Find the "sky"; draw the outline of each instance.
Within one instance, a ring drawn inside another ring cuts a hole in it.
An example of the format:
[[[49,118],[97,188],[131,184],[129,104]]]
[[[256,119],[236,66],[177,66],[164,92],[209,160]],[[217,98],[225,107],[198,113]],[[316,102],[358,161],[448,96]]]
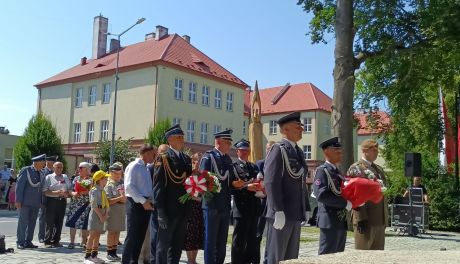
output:
[[[331,97],[333,92],[333,63],[334,42],[332,36],[328,39],[329,44],[312,44],[307,32],[311,15],[303,11],[301,7],[296,5],[297,0],[236,0],[230,1],[208,0],[134,0],[130,1],[114,0],[85,0],[73,1],[51,0],[17,0],[3,1],[0,11],[0,126],[4,126],[14,135],[21,135],[31,117],[37,112],[37,90],[34,85],[79,63],[82,57],[91,57],[93,18],[100,14],[109,18],[109,32],[120,33],[143,17],[147,20],[122,36],[121,45],[124,46],[143,41],[145,34],[155,31],[157,24],[167,27],[170,33],[190,35],[192,44],[252,87],[257,79],[260,88],[266,88],[310,81]]]

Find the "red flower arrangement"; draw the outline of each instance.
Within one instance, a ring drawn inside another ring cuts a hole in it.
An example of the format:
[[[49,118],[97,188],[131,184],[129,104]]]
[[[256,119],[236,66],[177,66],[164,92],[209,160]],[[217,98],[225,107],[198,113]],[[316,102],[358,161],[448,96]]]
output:
[[[202,199],[207,200],[211,199],[214,194],[220,192],[221,186],[218,178],[213,174],[206,171],[202,171],[201,173],[197,173],[193,174],[186,179],[183,184],[187,193],[182,196],[178,198],[180,202],[185,203],[190,200],[195,199]]]
[[[383,199],[382,188],[381,184],[375,179],[368,179],[360,177],[354,177],[352,178],[347,178],[346,182],[342,183],[341,194],[344,199],[348,200],[352,203],[352,207],[356,208],[369,201],[376,204],[380,202]]]
[[[80,193],[90,190],[91,186],[91,180],[89,179],[85,179],[87,180],[80,180],[75,182],[75,192]]]

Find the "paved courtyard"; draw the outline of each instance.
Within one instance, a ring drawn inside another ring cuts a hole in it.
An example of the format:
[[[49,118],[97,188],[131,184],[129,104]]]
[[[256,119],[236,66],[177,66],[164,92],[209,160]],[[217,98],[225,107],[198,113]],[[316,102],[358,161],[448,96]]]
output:
[[[394,232],[387,230],[386,241],[386,248],[384,252],[375,252],[374,256],[380,256],[382,261],[385,257],[402,253],[400,259],[392,259],[391,263],[414,263],[406,261],[407,252],[411,252],[420,258],[425,254],[430,258],[429,263],[447,263],[442,261],[442,253],[434,254],[429,252],[440,251],[456,251],[455,254],[460,254],[460,234],[456,233],[431,231],[427,234],[417,237],[401,236]],[[17,218],[16,213],[2,210],[0,213],[0,234],[6,234],[6,246],[15,248],[15,254],[0,255],[0,263],[64,263],[68,264],[73,263],[82,263],[83,255],[81,248],[77,247],[72,250],[66,248],[52,249],[47,249],[41,246],[37,249],[33,250],[17,250],[15,247],[15,237]],[[319,230],[315,227],[303,227],[302,231],[299,257],[308,259],[313,261],[310,263],[327,263],[334,256],[329,256],[327,262],[322,262],[317,256]],[[348,233],[348,237],[346,247],[346,252],[352,253],[354,246],[353,237],[353,233]],[[232,228],[230,228],[227,251],[226,263],[230,263],[230,245]],[[63,231],[62,242],[66,246],[69,240],[69,233],[67,228]],[[102,243],[100,256],[105,258],[105,245],[106,237],[102,235],[101,242]],[[198,255],[198,263],[203,263],[203,253],[201,250]],[[186,263],[186,255],[183,251],[181,263]],[[338,263],[349,263],[343,257]],[[370,263],[380,263],[378,262],[367,262]],[[123,238],[126,233],[122,233]],[[33,242],[38,244],[38,240]],[[80,241],[79,237],[76,241]]]

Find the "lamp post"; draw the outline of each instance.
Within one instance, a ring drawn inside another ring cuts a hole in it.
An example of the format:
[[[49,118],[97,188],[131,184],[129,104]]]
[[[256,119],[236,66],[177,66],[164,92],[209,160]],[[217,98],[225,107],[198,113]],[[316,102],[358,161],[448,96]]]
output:
[[[145,18],[139,18],[136,23],[125,30],[122,33],[118,34],[107,33],[107,35],[112,35],[117,37],[118,41],[117,53],[116,60],[115,83],[114,100],[113,112],[112,127],[112,137],[111,144],[110,159],[110,163],[109,165],[113,164],[114,160],[115,150],[115,131],[116,119],[117,97],[118,85],[119,75],[118,77],[119,71],[119,55],[121,43],[120,42],[120,37],[134,27],[139,24],[140,24],[146,20]]]

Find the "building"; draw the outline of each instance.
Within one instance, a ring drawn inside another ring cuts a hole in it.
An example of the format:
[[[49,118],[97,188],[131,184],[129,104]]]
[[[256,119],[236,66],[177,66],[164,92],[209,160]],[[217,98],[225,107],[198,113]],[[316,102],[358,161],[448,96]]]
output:
[[[0,127],[0,168],[3,168],[4,165],[7,165],[8,168],[13,168],[14,164],[14,157],[13,153],[14,147],[19,139],[21,137],[13,135],[10,135],[8,130],[4,127]]]
[[[169,34],[168,29],[162,26],[157,26],[155,32],[146,34],[144,41],[124,47],[120,47],[119,58],[119,74],[115,136],[127,139],[132,138],[135,145],[142,144],[150,126],[159,120],[169,118],[174,124],[179,123],[186,134],[186,139],[189,143],[188,147],[195,151],[202,151],[214,144],[212,133],[229,128],[233,129],[235,138],[243,138],[244,130],[243,125],[246,121],[243,113],[245,89],[249,86],[191,44],[190,37],[185,35]],[[82,58],[79,64],[45,80],[35,85],[39,94],[38,110],[49,116],[62,138],[66,155],[90,160],[94,160],[93,150],[96,142],[111,139],[114,101],[115,76],[117,49],[120,43],[112,39],[107,53],[107,29],[108,19],[98,15],[94,18],[93,41],[93,59]]]
[[[323,152],[319,149],[318,145],[325,140],[331,137],[331,113],[332,99],[324,93],[312,83],[307,83],[291,84],[289,83],[283,86],[260,89],[259,94],[261,102],[261,120],[263,128],[263,142],[264,146],[268,141],[278,141],[282,138],[277,124],[277,120],[288,113],[297,111],[301,111],[301,120],[304,125],[304,130],[302,139],[298,143],[299,147],[303,149],[309,168],[309,174],[312,175],[317,166],[324,162]],[[359,126],[356,131],[354,137],[355,153],[355,160],[361,157],[360,146],[365,139],[372,138],[378,138],[378,135],[383,132],[389,123],[389,118],[387,114],[380,111],[371,115],[376,122],[370,122],[369,115],[363,111],[356,114],[355,117],[359,122]],[[248,118],[250,114],[250,102],[254,92],[248,91],[246,95],[245,104],[245,114]],[[384,161],[380,155],[377,164],[384,166]],[[379,141],[380,145],[383,146],[383,142]]]

